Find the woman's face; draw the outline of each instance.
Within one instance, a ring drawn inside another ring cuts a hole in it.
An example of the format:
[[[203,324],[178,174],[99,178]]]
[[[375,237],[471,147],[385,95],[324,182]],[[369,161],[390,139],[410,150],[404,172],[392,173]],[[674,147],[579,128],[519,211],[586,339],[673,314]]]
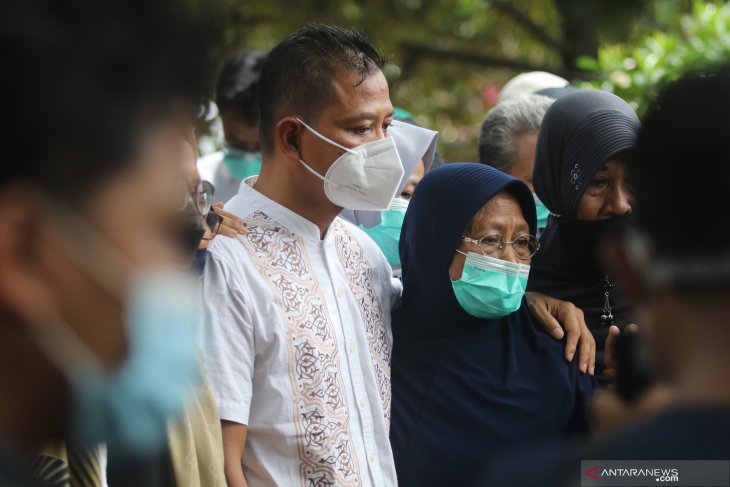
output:
[[[508,192],[500,192],[487,202],[472,219],[466,229],[464,235],[475,240],[490,234],[503,234],[505,241],[512,241],[520,236],[530,234],[529,226],[524,217],[517,199]],[[457,280],[461,278],[466,257],[455,250],[449,270],[449,274],[452,280]],[[499,258],[507,261],[524,264],[530,264],[530,260],[519,259],[511,245],[506,245]],[[477,244],[461,240],[456,250],[466,253],[470,252],[481,253]]]
[[[620,156],[606,162],[593,178],[579,202],[576,218],[580,220],[602,220],[631,213],[632,207],[633,195],[627,181],[627,176],[625,160],[625,156]]]
[[[414,191],[416,187],[420,182],[423,178],[425,173],[425,164],[422,159],[416,166],[411,174],[407,183],[400,194],[400,198],[406,200],[410,200]]]

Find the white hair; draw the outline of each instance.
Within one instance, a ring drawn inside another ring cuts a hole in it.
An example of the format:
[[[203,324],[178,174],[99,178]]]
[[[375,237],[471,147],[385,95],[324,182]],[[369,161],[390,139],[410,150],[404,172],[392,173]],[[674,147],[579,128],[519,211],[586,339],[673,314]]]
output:
[[[530,94],[528,95],[520,95],[499,103],[488,113],[481,127],[479,138],[479,160],[502,171],[507,172],[515,162],[516,146],[516,138],[525,134],[539,132],[543,117],[554,100],[545,96]]]

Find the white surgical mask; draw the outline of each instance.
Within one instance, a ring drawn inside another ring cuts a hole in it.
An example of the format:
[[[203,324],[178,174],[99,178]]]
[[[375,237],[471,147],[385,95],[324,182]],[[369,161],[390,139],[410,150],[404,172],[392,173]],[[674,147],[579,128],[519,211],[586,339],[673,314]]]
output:
[[[386,210],[395,196],[404,171],[394,140],[390,137],[364,144],[352,149],[346,148],[324,136],[302,121],[296,119],[305,127],[315,135],[326,142],[345,151],[343,155],[336,159],[324,176],[320,174],[300,158],[299,162],[308,170],[324,181],[324,189],[327,197],[334,205],[354,210]]]

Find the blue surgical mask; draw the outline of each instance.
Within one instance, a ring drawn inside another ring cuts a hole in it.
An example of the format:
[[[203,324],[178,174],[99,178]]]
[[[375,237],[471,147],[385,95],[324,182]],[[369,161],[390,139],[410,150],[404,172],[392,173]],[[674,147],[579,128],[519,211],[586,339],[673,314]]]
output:
[[[548,208],[542,202],[534,192],[533,195],[536,207],[537,219],[537,228],[542,229],[546,228],[548,219],[550,212]]]
[[[231,174],[238,180],[243,180],[251,176],[258,175],[261,169],[262,161],[261,153],[257,151],[244,151],[226,145],[224,152],[224,163]]]
[[[461,278],[451,283],[458,302],[464,311],[475,317],[485,319],[497,319],[508,315],[518,310],[521,305],[526,289],[530,266],[506,261],[468,251]]]
[[[182,415],[186,392],[199,380],[196,353],[197,328],[200,320],[195,278],[180,270],[158,269],[139,271],[132,277],[124,290],[120,289],[118,278],[112,271],[119,266],[120,255],[109,249],[104,263],[84,262],[85,258],[67,244],[66,254],[107,292],[123,301],[127,342],[127,353],[121,364],[113,369],[107,368],[71,327],[58,315],[47,317],[33,328],[35,341],[70,383],[72,401],[70,438],[74,443],[85,446],[105,443],[120,453],[133,454],[154,452],[165,445],[168,420]],[[78,236],[80,227],[90,228],[87,224],[74,225]],[[104,239],[97,234],[96,241]]]
[[[376,226],[369,228],[361,227],[363,231],[369,235],[378,245],[392,268],[400,266],[399,241],[402,227],[406,211],[408,207],[408,201],[398,198],[392,200],[391,204],[387,210],[381,212],[381,222]]]

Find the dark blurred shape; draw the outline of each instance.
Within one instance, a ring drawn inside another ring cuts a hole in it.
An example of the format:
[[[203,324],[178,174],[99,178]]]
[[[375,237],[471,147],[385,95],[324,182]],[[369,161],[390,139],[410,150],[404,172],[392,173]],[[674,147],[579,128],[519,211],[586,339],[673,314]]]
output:
[[[651,239],[657,257],[682,261],[690,257],[712,258],[715,271],[722,267],[715,257],[728,254],[730,246],[730,227],[725,223],[730,193],[730,153],[726,140],[730,131],[730,67],[726,66],[714,73],[690,76],[671,84],[651,105],[646,115],[635,159],[629,163],[636,194],[639,195],[638,217],[644,229]],[[710,284],[711,274],[702,276],[702,280]],[[725,283],[730,285],[730,274],[725,276]],[[691,227],[677,225],[691,223]],[[688,228],[701,229],[699,233]]]
[[[254,125],[259,123],[258,87],[261,70],[266,56],[266,52],[255,50],[244,50],[227,59],[219,75],[216,87],[216,103],[221,114],[231,111],[246,123]]]
[[[623,400],[631,402],[637,399],[657,381],[657,371],[651,362],[638,334],[625,332],[617,337],[615,346],[616,362],[616,392]]]
[[[149,123],[169,109],[173,102],[183,106],[198,106],[209,94],[215,62],[214,55],[219,30],[212,16],[190,2],[167,0],[30,0],[6,5],[0,18],[0,43],[4,65],[0,83],[7,123],[0,136],[2,171],[0,185],[19,180],[31,181],[56,194],[72,201],[88,196],[97,181],[130,162],[140,133]]]

